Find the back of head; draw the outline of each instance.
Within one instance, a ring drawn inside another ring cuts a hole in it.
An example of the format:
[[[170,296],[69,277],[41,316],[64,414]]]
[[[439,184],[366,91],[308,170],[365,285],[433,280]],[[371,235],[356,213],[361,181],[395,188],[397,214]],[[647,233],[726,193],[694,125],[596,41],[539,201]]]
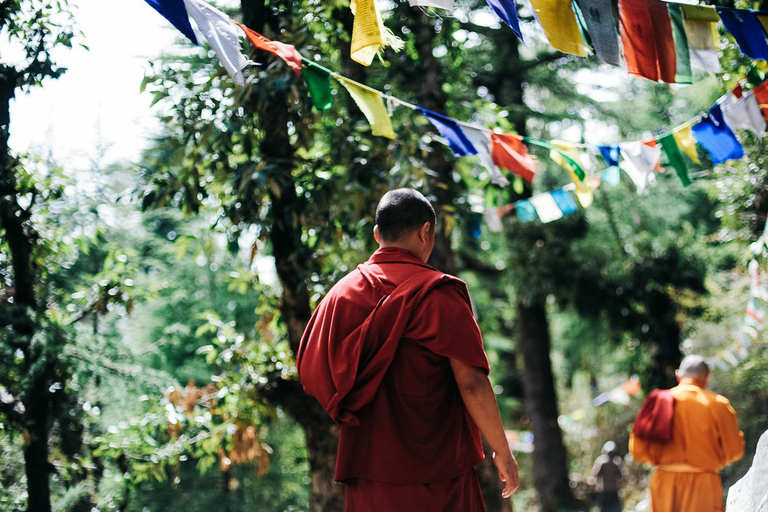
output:
[[[382,198],[377,207],[375,220],[381,239],[388,242],[393,242],[399,240],[403,234],[420,227],[428,222],[434,227],[436,220],[435,211],[431,204],[422,194],[415,190],[406,188],[390,190]]]
[[[679,378],[689,378],[699,381],[703,381],[709,376],[710,372],[709,366],[704,357],[697,355],[688,355],[681,362],[677,374]]]

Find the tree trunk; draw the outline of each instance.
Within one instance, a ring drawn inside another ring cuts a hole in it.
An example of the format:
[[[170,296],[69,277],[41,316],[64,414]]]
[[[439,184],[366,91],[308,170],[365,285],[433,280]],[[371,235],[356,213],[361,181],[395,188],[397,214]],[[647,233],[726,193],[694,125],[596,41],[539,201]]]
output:
[[[45,357],[29,349],[36,325],[34,312],[37,308],[34,293],[35,274],[32,259],[32,250],[34,243],[34,235],[26,224],[29,215],[21,208],[17,200],[19,193],[15,176],[15,161],[8,146],[10,119],[9,101],[14,97],[16,85],[16,71],[2,66],[0,70],[0,227],[4,229],[11,256],[13,272],[13,290],[14,307],[19,309],[18,323],[11,325],[17,336],[16,343],[24,353],[26,370],[32,372],[27,389],[21,391],[25,408],[22,427],[27,438],[24,454],[28,493],[28,511],[33,512],[49,512],[51,508],[50,498],[48,448],[49,426],[49,397],[47,381],[49,363],[45,360],[40,368],[38,357]]]
[[[558,422],[558,409],[554,378],[550,356],[550,337],[545,302],[541,298],[530,305],[517,301],[517,316],[520,336],[519,341],[524,363],[523,384],[526,412],[529,417],[535,448],[533,456],[534,484],[537,490],[543,512],[558,512],[572,505],[573,499],[569,486],[566,452]]]

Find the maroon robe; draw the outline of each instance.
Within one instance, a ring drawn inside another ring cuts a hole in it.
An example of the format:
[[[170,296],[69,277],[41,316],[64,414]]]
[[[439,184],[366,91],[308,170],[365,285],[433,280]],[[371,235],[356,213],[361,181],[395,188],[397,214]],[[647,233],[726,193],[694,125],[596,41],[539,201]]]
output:
[[[450,365],[449,357],[490,372],[479,329],[474,319],[466,285],[460,279],[441,273],[409,252],[394,247],[376,250],[370,259],[337,283],[319,305],[306,329],[297,356],[297,369],[305,391],[316,397],[341,428],[335,476],[337,481],[348,482],[358,479],[389,484],[431,484],[452,479],[461,480],[483,457],[479,430],[465,409]]]

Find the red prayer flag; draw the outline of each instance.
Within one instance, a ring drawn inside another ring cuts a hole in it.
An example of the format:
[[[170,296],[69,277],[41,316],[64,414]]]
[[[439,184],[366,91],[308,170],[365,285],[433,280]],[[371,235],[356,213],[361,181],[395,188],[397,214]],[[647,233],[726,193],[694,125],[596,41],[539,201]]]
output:
[[[295,72],[297,76],[301,76],[302,58],[300,54],[293,45],[287,44],[280,42],[270,40],[247,27],[237,22],[235,22],[245,33],[250,42],[257,48],[271,53],[279,57],[287,63]]]
[[[741,99],[743,96],[743,89],[741,85],[742,84],[738,84],[732,89],[732,93],[737,99]]]
[[[674,398],[670,390],[661,390],[657,389],[650,392],[639,412],[634,423],[632,432],[634,436],[647,441],[663,443],[667,442],[672,438],[674,405]]]
[[[528,182],[532,182],[536,172],[536,167],[534,159],[529,153],[526,146],[518,135],[510,134],[502,134],[492,133],[492,159],[497,166],[504,168],[520,176]]]
[[[768,80],[757,87],[753,89],[753,93],[759,104],[764,114],[764,116],[768,117]]]
[[[672,25],[666,3],[660,0],[619,0],[620,30],[626,60],[629,73],[647,78],[651,80],[669,83],[675,83],[676,67],[676,55]]]

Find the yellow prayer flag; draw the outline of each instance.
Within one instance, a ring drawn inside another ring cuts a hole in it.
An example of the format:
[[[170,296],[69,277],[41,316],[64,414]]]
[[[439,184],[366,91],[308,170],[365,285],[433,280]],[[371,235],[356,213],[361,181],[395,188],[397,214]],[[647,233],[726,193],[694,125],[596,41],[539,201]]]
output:
[[[531,0],[531,4],[551,46],[565,53],[574,54],[583,57],[587,57],[587,48],[580,30],[570,1],[558,0]]]
[[[370,65],[377,54],[383,46],[391,46],[395,51],[399,51],[404,45],[403,41],[384,27],[382,19],[374,0],[351,0],[350,7],[354,16],[353,30],[351,44],[351,59],[365,66]]]
[[[550,158],[556,163],[564,168],[568,173],[575,186],[575,192],[582,207],[587,208],[593,203],[593,191],[590,186],[591,180],[581,160],[580,154],[577,147],[572,144],[563,141],[553,140],[552,143],[555,148],[550,153]],[[585,177],[583,182],[578,176],[571,162],[562,155],[567,156],[584,171]]]
[[[755,16],[761,24],[763,26],[764,30],[768,31],[768,14],[763,14],[755,13]]]
[[[390,118],[380,93],[363,87],[352,81],[339,75],[333,75],[347,90],[370,124],[373,135],[382,136],[392,139],[396,138],[394,132]]]
[[[698,163],[700,162],[697,152],[695,139],[693,137],[690,123],[680,127],[679,127],[673,131],[674,138],[678,145],[690,158],[693,162]]]

